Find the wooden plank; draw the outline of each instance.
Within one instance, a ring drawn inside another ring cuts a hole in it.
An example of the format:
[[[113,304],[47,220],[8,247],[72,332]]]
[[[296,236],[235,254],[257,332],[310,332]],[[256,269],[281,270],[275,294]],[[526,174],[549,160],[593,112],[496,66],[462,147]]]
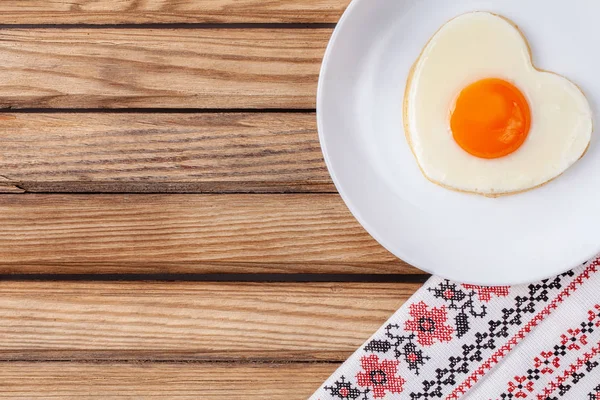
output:
[[[156,0],[139,1],[135,0],[1,0],[0,5],[0,24],[112,24],[127,23],[131,24],[148,23],[294,23],[335,23],[351,0],[180,0],[176,1]]]
[[[297,361],[326,360],[343,361],[390,317],[421,285],[404,283],[244,283],[176,282],[172,283],[146,282],[0,282],[0,360],[237,360],[241,359],[266,361],[289,360]]]
[[[310,109],[315,107],[316,87],[321,59],[332,29],[0,29],[0,76],[0,108],[119,108],[142,107],[183,108],[291,108]]]
[[[107,364],[51,363],[0,363],[0,386],[3,397],[14,399],[46,399],[50,398],[97,399],[154,399],[253,400],[305,400],[332,374],[339,365],[307,363],[291,364],[211,364],[151,363],[137,364],[113,363]]]
[[[259,192],[335,192],[321,154],[314,113],[195,113],[191,114],[149,113],[17,113],[13,114],[0,114],[0,177],[0,187],[18,187],[29,192],[184,192],[188,193]]]
[[[395,267],[397,272],[402,273],[408,268],[368,235],[348,211],[338,195],[321,194],[309,195],[83,195],[6,195],[0,196],[0,273],[27,272],[27,266],[47,267],[46,273],[74,272],[68,268],[63,270],[61,266],[72,264],[81,269],[88,265],[87,273],[97,273],[97,264],[106,264],[111,268],[120,263],[121,272],[138,272],[148,264],[154,271],[160,264],[169,264],[172,272],[184,264],[187,272],[193,267],[197,273],[205,272],[202,265],[207,262],[212,273],[221,265],[223,273],[232,272],[228,267],[235,263],[240,267],[234,272],[255,272],[255,268],[264,271],[264,264],[291,265],[289,272],[315,272],[312,263],[323,266],[321,273],[347,272],[358,272],[360,265],[371,264],[363,270],[373,272],[381,266],[386,273]]]

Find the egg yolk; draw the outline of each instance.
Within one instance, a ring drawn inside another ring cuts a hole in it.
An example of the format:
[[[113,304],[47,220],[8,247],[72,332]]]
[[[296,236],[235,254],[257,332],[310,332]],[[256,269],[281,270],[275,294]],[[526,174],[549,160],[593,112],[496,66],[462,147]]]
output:
[[[521,147],[528,135],[531,123],[531,114],[528,102],[520,90],[510,83],[501,79],[490,78],[478,81],[468,86],[459,94],[454,108],[451,113],[451,129],[454,139],[461,148],[473,156],[488,159],[499,158],[511,154]]]

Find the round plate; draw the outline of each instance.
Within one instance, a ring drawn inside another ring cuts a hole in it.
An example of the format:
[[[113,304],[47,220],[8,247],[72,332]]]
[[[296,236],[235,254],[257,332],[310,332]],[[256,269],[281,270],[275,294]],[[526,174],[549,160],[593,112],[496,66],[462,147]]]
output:
[[[578,0],[576,6],[563,0],[478,0],[462,1],[418,0],[354,0],[338,24],[326,52],[320,76],[317,103],[318,130],[325,159],[336,186],[350,210],[371,235],[396,256],[425,271],[463,282],[488,285],[525,283],[552,276],[579,265],[600,251],[600,148],[595,134],[587,155],[560,177],[543,187],[521,194],[493,199],[450,191],[429,182],[421,173],[405,139],[402,117],[403,96],[409,69],[433,34],[446,22],[456,16],[471,11],[489,11],[505,16],[518,24],[532,47],[534,62],[537,67],[562,74],[583,88],[597,116],[600,92],[599,57],[595,39],[600,36],[600,3],[595,0]]]

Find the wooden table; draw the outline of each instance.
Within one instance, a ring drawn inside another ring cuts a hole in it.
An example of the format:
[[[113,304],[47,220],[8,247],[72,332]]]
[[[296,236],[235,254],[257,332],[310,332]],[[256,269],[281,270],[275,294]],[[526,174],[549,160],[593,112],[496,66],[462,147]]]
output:
[[[0,398],[76,398],[305,399],[422,284],[426,276],[386,252],[359,226],[336,193],[321,157],[315,123],[315,93],[322,55],[335,23],[350,0],[1,0],[0,5],[0,245]]]

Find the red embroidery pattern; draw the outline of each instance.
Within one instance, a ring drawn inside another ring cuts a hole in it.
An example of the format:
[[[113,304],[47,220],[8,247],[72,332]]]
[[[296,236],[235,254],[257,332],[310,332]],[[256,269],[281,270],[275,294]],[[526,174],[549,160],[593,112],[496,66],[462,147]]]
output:
[[[549,396],[564,382],[571,376],[596,356],[600,353],[600,341],[599,343],[588,352],[587,352],[574,363],[558,378],[547,386],[541,394],[537,395],[537,400],[545,400]]]
[[[441,343],[451,341],[454,330],[451,326],[447,325],[447,312],[445,307],[437,308],[434,307],[429,310],[427,305],[423,301],[411,305],[409,312],[413,319],[405,322],[405,330],[412,332],[416,332],[417,336],[417,342],[423,346],[430,346],[434,344],[437,338]]]
[[[584,363],[585,368],[582,371],[580,368],[579,372],[575,372],[568,377],[567,381],[563,381],[562,383],[558,384],[558,392],[550,397],[547,397],[543,400],[559,400],[564,399],[565,394],[567,393],[584,378],[586,377],[586,373],[591,374],[594,370],[600,366],[600,361],[595,361],[589,360]],[[593,392],[588,394],[588,398],[592,396]],[[599,398],[594,400],[600,400]]]
[[[528,394],[534,391],[534,383],[525,376],[516,376],[513,381],[510,382],[508,388],[508,392],[512,394],[516,398],[527,398]]]
[[[592,392],[588,394],[588,399],[591,400],[600,400],[600,384],[597,386],[596,386]]]
[[[362,400],[368,400],[368,395],[370,390],[368,388],[362,391],[350,382],[345,379],[347,378],[343,375],[337,380],[336,380],[332,386],[325,386],[324,389],[328,391],[330,395],[337,399],[348,400],[353,400],[357,399],[363,394]]]
[[[404,398],[412,400],[457,399],[469,389],[509,352],[536,326],[554,311],[564,300],[575,292],[599,268],[600,258],[578,269],[547,280],[514,289],[507,287],[485,287],[455,283],[448,280],[434,278],[435,282],[416,295],[417,299],[411,304],[407,304],[401,318],[395,317],[368,342],[354,359],[341,368],[314,397],[324,400],[368,400],[390,398]],[[530,369],[506,383],[504,399],[532,399],[540,389],[535,387],[541,375],[557,374],[565,368],[562,352],[570,352],[583,347],[591,337],[589,328],[599,326],[600,305],[597,311],[590,311],[588,324],[567,331],[557,342],[556,349],[542,352],[531,359]],[[582,361],[584,365],[578,373],[557,383],[556,394],[561,396],[576,384],[584,369],[590,371],[600,365],[591,359]],[[445,349],[449,354],[433,353],[433,349],[443,348],[445,343],[454,343]],[[482,323],[474,325],[477,319],[483,319]],[[548,397],[543,400],[559,400],[552,397]],[[494,317],[485,319],[490,313]],[[425,296],[429,292],[434,296]],[[434,357],[436,362],[430,365]]]
[[[579,288],[586,280],[590,278],[591,274],[596,272],[600,264],[600,260],[596,259],[588,265],[582,273],[578,276],[565,288],[542,310],[538,313],[506,343],[502,346],[475,370],[464,382],[457,386],[453,392],[445,398],[447,400],[456,400],[468,390],[509,352],[536,326],[554,311],[558,306],[562,302]]]
[[[561,335],[561,340],[562,338],[561,345],[566,345],[568,350],[579,350],[581,349],[580,345],[587,345],[587,335],[581,335],[581,331],[578,329],[569,329],[568,332],[569,336],[565,335],[566,334]]]
[[[375,355],[361,357],[361,363],[363,370],[356,375],[358,386],[372,388],[373,398],[383,398],[387,392],[394,393],[401,393],[405,382],[403,378],[396,376],[399,361],[381,360]]]
[[[539,357],[534,358],[534,367],[539,370],[543,374],[550,374],[554,372],[554,368],[560,368],[560,358],[555,356],[553,352],[549,351],[550,352],[541,352]]]
[[[527,398],[524,388],[530,392],[534,392],[534,382],[539,380],[542,375],[554,373],[555,369],[560,367],[562,358],[573,348],[580,350],[579,343],[584,344],[588,334],[593,333],[600,323],[600,305],[595,305],[594,310],[589,310],[587,320],[581,323],[579,328],[567,330],[567,334],[562,335],[559,343],[553,346],[551,350],[542,351],[539,356],[533,359],[534,368],[529,369],[526,376],[515,376],[512,381],[508,383],[507,392],[500,395],[500,399]],[[570,389],[565,387],[563,394]],[[547,395],[542,398],[547,400]],[[515,381],[520,385],[514,384]],[[524,382],[528,383],[525,386]]]
[[[467,284],[463,284],[462,286],[470,290],[475,290],[479,296],[479,300],[487,302],[491,300],[493,294],[500,297],[504,297],[509,295],[510,287],[506,286],[490,287],[485,287]]]
[[[443,300],[448,310],[455,311],[454,318],[454,325],[457,339],[463,337],[470,329],[470,323],[472,318],[482,318],[487,315],[486,306],[482,304],[477,304],[475,297],[480,297],[475,289],[464,290],[458,285],[447,280],[444,280],[437,285],[427,290],[433,294],[435,298]]]

